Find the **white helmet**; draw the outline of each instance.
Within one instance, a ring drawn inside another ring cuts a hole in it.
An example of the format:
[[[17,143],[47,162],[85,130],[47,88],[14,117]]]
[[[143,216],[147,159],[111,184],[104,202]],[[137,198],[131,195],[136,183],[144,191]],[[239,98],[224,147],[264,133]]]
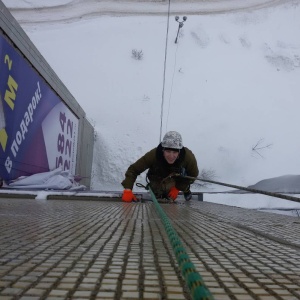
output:
[[[161,144],[163,148],[180,149],[182,149],[183,148],[182,139],[181,135],[177,132],[175,131],[170,131],[166,133],[163,139]]]

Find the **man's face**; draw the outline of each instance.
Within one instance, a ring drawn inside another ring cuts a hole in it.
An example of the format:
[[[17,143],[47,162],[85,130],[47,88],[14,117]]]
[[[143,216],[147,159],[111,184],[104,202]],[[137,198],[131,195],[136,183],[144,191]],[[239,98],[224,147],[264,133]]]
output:
[[[166,160],[169,164],[173,164],[175,162],[179,155],[179,151],[167,149],[163,150],[163,155]]]

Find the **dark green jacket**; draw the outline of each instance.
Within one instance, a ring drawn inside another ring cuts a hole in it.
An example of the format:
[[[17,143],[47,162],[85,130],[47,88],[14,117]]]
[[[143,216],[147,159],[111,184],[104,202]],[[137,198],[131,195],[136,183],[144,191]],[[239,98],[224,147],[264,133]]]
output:
[[[199,172],[196,159],[193,153],[187,147],[183,147],[180,151],[179,157],[173,165],[168,164],[163,155],[163,149],[160,143],[157,148],[152,149],[134,163],[135,164],[130,165],[128,169],[125,174],[125,178],[122,182],[123,187],[128,189],[132,189],[138,175],[139,175],[146,170],[149,169],[147,175],[150,182],[155,181],[160,182],[172,173],[182,173],[183,170],[185,170],[185,175],[193,177],[198,177]],[[175,177],[176,183],[176,188],[184,192],[193,181],[177,177]]]

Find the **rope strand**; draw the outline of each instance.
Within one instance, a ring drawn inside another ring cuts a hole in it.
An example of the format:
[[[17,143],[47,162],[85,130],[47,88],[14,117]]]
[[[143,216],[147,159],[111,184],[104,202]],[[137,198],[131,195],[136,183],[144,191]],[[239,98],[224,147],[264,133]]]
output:
[[[166,39],[165,52],[164,65],[163,82],[162,94],[161,111],[161,119],[160,130],[160,134],[159,143],[161,142],[162,136],[162,131],[163,113],[164,102],[165,84],[166,70],[167,58],[168,44],[169,28],[170,10],[170,1],[172,0],[169,0],[168,5],[168,9],[167,26]]]
[[[168,122],[170,110],[171,100],[173,91],[173,87],[175,72],[177,61],[177,52],[179,43],[178,45],[177,43],[175,55],[175,59],[173,71],[171,86],[170,97],[169,95],[168,111],[166,123],[166,132],[167,130]]]
[[[194,265],[191,261],[177,233],[172,226],[170,221],[166,214],[159,204],[153,192],[149,186],[149,189],[153,202],[158,213],[161,219],[166,231],[174,252],[180,269],[183,276],[190,291],[193,300],[212,300],[214,299],[212,295],[206,286],[201,275],[197,271]]]

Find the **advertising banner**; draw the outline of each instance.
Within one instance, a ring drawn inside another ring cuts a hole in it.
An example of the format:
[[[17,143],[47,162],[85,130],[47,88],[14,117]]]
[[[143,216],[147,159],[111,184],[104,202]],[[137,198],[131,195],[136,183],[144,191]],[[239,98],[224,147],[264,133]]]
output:
[[[0,34],[0,177],[7,181],[15,179],[21,176],[27,176],[38,173],[47,172],[61,166],[63,170],[70,170],[71,174],[75,174],[79,120],[62,101],[46,82],[21,54],[18,50],[13,47],[6,37]]]

